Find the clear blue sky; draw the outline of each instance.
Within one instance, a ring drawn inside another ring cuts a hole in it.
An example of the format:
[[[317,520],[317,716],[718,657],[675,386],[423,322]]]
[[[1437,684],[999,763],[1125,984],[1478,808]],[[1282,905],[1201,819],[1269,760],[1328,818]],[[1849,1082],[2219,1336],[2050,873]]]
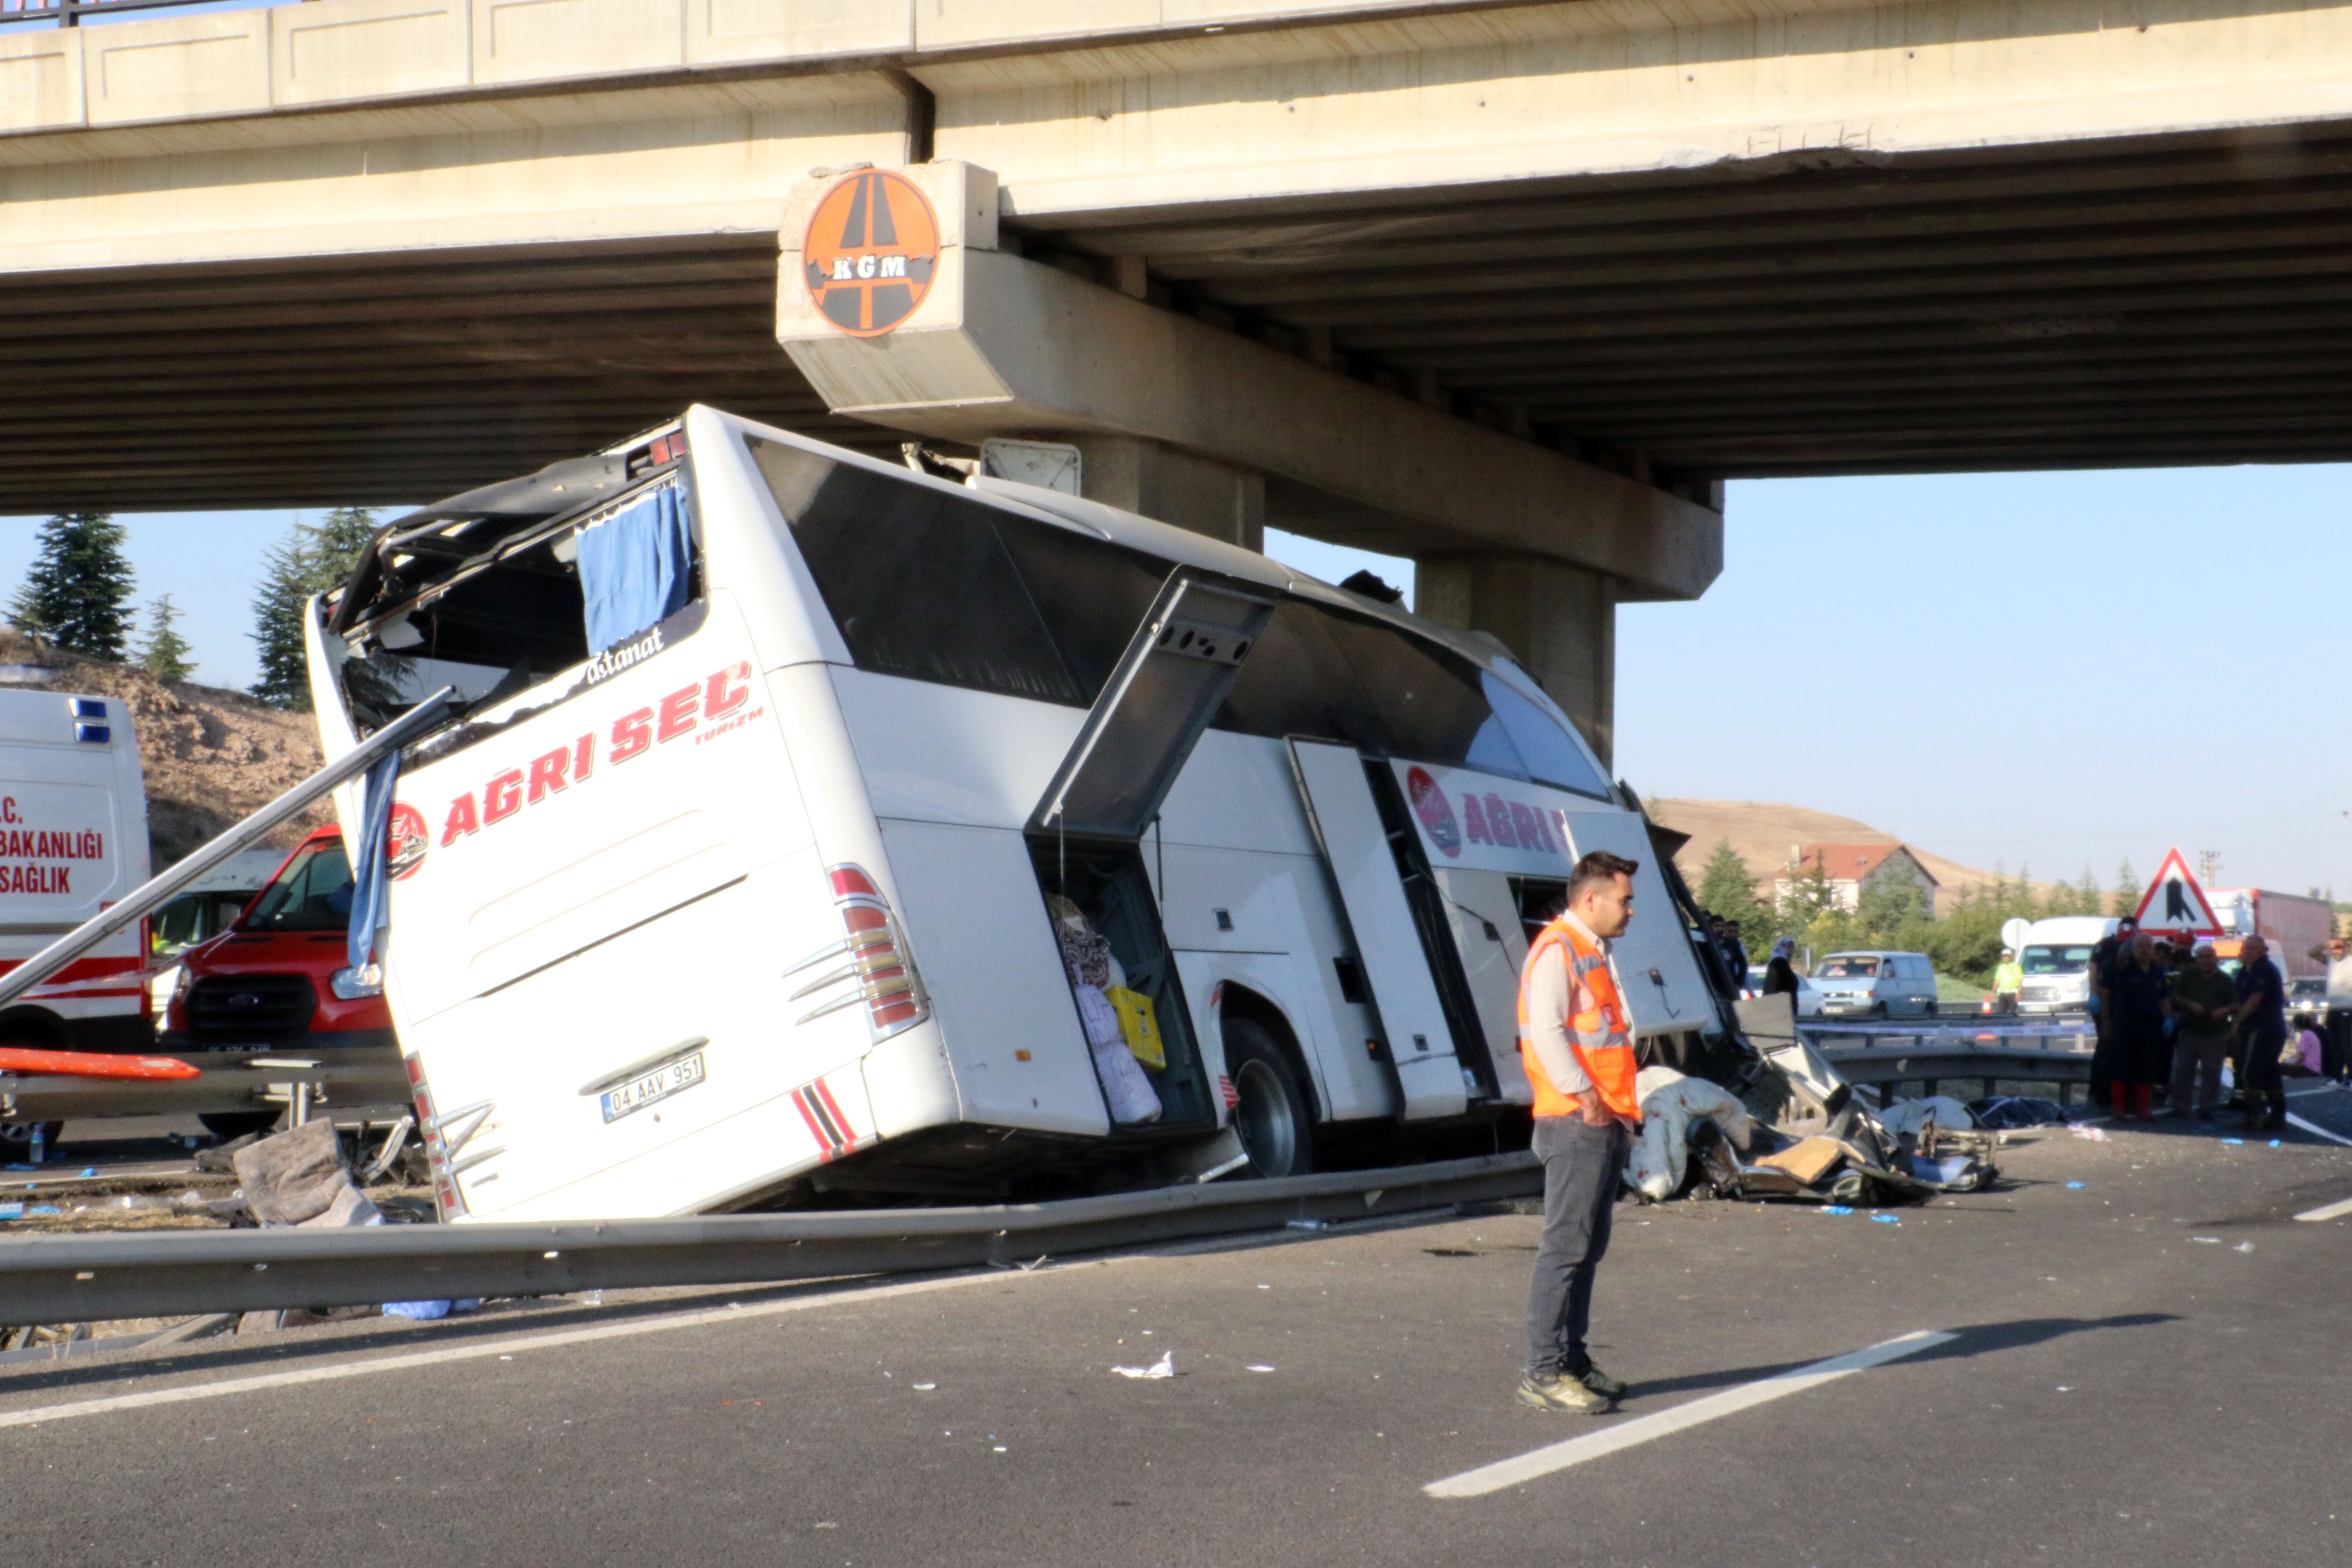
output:
[[[1699,602],[1624,606],[1618,624],[1618,771],[1645,795],[1789,802],[1858,818],[1966,863],[2074,879],[2087,863],[2108,887],[2126,857],[2144,880],[2169,845],[2220,852],[2223,885],[2352,890],[2352,659],[2346,646],[2352,613],[2352,465],[1746,482],[1730,487],[1724,574]],[[242,687],[256,678],[249,605],[263,555],[299,514],[272,512],[127,518],[141,599],[173,591],[205,681]],[[1363,563],[1409,589],[1411,564],[1275,534],[1270,553],[1333,581]],[[19,582],[31,553],[35,519],[0,519],[0,585]]]

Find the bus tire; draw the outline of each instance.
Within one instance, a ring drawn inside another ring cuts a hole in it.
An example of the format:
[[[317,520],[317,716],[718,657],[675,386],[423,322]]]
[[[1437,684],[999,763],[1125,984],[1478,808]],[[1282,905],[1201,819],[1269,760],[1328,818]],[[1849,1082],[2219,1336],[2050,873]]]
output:
[[[1304,1174],[1312,1169],[1312,1122],[1307,1101],[1286,1052],[1264,1026],[1247,1017],[1227,1017],[1223,1026],[1227,1073],[1237,1097],[1230,1121],[1250,1161],[1248,1176],[1268,1178]]]

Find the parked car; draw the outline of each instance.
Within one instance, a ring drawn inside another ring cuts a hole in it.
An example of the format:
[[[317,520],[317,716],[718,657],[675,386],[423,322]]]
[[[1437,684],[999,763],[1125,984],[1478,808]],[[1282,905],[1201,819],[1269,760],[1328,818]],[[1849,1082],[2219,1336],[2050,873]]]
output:
[[[292,1053],[303,1047],[379,1046],[390,1056],[397,1049],[389,1010],[381,994],[345,999],[336,996],[330,980],[347,964],[347,930],[354,888],[345,847],[339,830],[331,826],[314,832],[298,847],[228,930],[182,952],[181,978],[170,999],[160,1047],[173,1053],[258,1047]],[[278,1120],[275,1110],[204,1114],[202,1121],[224,1138],[264,1129]]]
[[[2323,975],[2299,977],[2288,982],[2287,1006],[2291,1022],[2295,1028],[2309,1027],[2325,1036],[2335,1013],[2352,1011],[2352,998],[2330,995],[2327,989],[2327,977]]]
[[[1809,977],[1801,973],[1796,975],[1798,986],[1794,1010],[1799,1016],[1819,1016],[1822,1009],[1822,999],[1820,992],[1812,985]],[[1765,995],[1766,965],[1750,965],[1747,972],[1746,990],[1748,994],[1758,996]]]
[[[1937,1012],[1937,985],[1931,961],[1923,953],[1878,951],[1830,953],[1814,970],[1811,979],[1822,998],[1822,1011],[1826,1016],[1893,1016],[1899,1015],[1934,1016]]]

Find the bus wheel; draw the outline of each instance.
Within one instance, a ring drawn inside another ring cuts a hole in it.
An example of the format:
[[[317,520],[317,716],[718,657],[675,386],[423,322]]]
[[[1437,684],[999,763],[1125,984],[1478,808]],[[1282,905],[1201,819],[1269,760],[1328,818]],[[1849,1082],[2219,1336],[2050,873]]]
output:
[[[1312,1169],[1312,1128],[1305,1097],[1285,1053],[1263,1026],[1244,1017],[1227,1018],[1223,1027],[1227,1069],[1237,1097],[1231,1122],[1250,1161],[1249,1175],[1264,1178],[1305,1174]]]

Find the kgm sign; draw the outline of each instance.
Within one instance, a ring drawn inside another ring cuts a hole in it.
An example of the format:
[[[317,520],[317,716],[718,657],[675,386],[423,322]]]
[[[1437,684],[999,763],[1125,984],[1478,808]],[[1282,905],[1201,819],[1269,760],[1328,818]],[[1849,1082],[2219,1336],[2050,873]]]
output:
[[[922,192],[905,176],[887,171],[859,171],[839,181],[820,198],[802,244],[804,277],[811,299],[826,320],[845,333],[867,338],[887,333],[910,315],[927,294],[936,272],[940,253],[940,230],[933,209]]]

